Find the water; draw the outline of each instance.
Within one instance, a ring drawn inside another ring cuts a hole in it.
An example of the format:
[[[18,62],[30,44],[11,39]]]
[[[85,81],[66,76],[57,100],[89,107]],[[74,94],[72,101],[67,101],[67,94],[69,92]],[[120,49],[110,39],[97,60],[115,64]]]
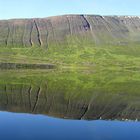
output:
[[[140,134],[139,132],[140,128],[140,104],[139,87],[140,81],[136,81],[132,78],[136,78],[137,73],[131,74],[128,81],[127,73],[117,72],[119,73],[97,73],[88,71],[84,72],[69,71],[65,72],[50,71],[16,70],[5,70],[0,72],[0,136],[2,140],[40,140],[38,139],[45,140],[47,139],[52,140],[120,140],[140,140]]]
[[[109,121],[105,121],[99,120],[95,121],[73,120],[69,120],[54,118],[46,116],[40,115],[20,114],[16,113],[0,112],[0,135],[2,140],[11,140],[9,139],[18,140],[39,140],[37,139],[46,140],[46,139],[53,140],[78,140],[76,139],[83,140],[125,140],[123,139],[132,140],[139,140],[140,138],[140,132],[139,134],[140,127],[140,123],[136,122],[131,122]]]

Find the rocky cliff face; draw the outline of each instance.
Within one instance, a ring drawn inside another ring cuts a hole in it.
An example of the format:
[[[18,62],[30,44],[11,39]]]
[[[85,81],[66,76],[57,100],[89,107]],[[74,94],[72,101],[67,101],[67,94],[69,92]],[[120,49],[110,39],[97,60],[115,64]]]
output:
[[[130,42],[140,42],[140,17],[120,16],[108,16],[86,15],[66,15],[64,16],[60,16],[38,19],[21,19],[5,20],[1,20],[0,23],[0,45],[3,46],[18,46],[16,45],[25,46],[43,46],[47,47],[51,44],[66,43],[71,43],[73,42],[68,42],[69,38],[77,38],[76,41],[86,40],[89,43],[94,43],[95,45],[102,44],[126,44]]]

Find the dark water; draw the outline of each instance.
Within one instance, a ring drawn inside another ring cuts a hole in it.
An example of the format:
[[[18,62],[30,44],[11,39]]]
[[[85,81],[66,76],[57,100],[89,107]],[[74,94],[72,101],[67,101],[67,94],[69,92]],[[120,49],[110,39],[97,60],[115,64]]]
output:
[[[14,113],[0,112],[0,136],[2,140],[48,140],[67,140],[119,140],[139,140],[140,138],[140,123],[136,122],[130,122],[110,121],[104,121],[100,120],[94,121],[74,120],[70,120],[60,119],[39,115],[35,115],[23,114]]]
[[[54,69],[55,67],[55,65],[47,64],[29,64],[23,63],[25,64],[15,63],[0,63],[0,69],[6,69],[4,70],[9,69]]]
[[[140,92],[140,81],[133,79],[137,77],[137,73],[131,74],[131,78],[127,73],[118,72],[118,73],[105,72],[99,73],[92,73],[88,71],[84,72],[67,72],[45,71],[6,70],[0,72],[0,139],[5,140],[76,140],[140,140]]]

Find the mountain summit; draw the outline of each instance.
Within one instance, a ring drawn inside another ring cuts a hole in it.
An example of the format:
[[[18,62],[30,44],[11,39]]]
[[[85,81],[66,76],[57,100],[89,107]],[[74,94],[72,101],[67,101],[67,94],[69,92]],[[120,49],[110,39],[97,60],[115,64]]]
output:
[[[95,45],[106,44],[118,44],[123,45],[132,42],[132,43],[136,43],[140,42],[140,17],[136,16],[109,16],[89,15],[66,15],[62,16],[58,16],[45,18],[27,19],[21,19],[1,20],[0,23],[0,45],[3,46],[16,46],[20,45],[21,46],[39,46],[46,47],[51,44],[72,43],[73,43],[72,39],[76,40],[73,42],[81,42],[81,41],[90,43],[94,43]]]

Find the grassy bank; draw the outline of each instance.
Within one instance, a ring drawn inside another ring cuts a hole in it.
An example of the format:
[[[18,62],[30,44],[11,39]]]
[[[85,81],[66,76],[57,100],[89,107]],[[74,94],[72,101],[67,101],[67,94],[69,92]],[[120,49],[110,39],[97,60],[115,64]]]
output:
[[[73,69],[78,68],[88,68],[96,70],[101,69],[109,69],[111,70],[116,69],[120,70],[121,69],[131,71],[139,71],[140,69],[140,45],[138,44],[130,44],[125,46],[113,45],[102,46],[100,45],[96,46],[93,44],[81,44],[77,45],[71,44],[73,45],[58,45],[60,46],[54,45],[47,47],[49,48],[41,47],[43,48],[39,47],[36,46],[28,48],[29,47],[4,47],[0,47],[0,62],[9,63],[14,63],[41,64],[54,64],[58,66],[60,68],[69,68]]]

